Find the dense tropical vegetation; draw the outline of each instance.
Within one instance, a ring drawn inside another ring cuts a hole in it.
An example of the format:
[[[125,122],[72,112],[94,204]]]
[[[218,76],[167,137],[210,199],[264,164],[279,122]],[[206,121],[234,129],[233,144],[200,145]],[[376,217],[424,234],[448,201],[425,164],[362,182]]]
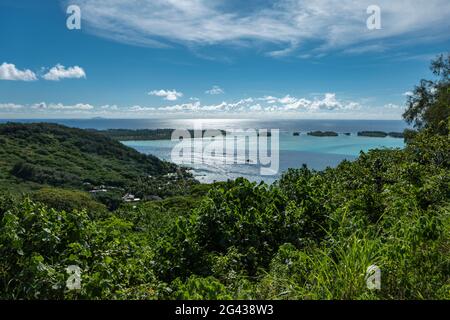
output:
[[[407,147],[402,150],[371,150],[352,162],[344,161],[338,167],[316,172],[305,167],[289,170],[273,185],[251,183],[244,179],[210,185],[192,184],[186,176],[168,183],[184,185],[171,193],[160,194],[160,198],[136,203],[118,203],[114,211],[83,191],[84,182],[109,184],[126,189],[135,182],[143,196],[154,193],[154,175],[177,172],[177,168],[153,158],[139,155],[102,136],[60,126],[11,124],[0,127],[1,159],[1,183],[5,192],[0,198],[0,299],[336,299],[450,299],[450,179],[449,56],[441,56],[431,66],[438,80],[421,82],[409,99],[405,119],[416,125],[417,131],[407,133]],[[382,271],[381,290],[368,290],[364,276],[370,265],[377,265]],[[72,264],[81,269],[81,289],[69,290],[66,285],[69,275],[66,270]],[[97,140],[105,149],[91,147]],[[78,144],[75,136],[81,137],[84,143]],[[72,130],[77,134],[63,137]]]

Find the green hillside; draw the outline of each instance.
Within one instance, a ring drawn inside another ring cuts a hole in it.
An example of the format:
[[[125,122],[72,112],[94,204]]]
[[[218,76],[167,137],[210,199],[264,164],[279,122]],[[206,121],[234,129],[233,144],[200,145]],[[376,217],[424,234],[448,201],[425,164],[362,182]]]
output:
[[[142,154],[104,135],[79,129],[65,127],[57,124],[41,123],[24,124],[14,123],[0,124],[0,188],[9,190],[16,189],[24,190],[38,188],[44,185],[88,189],[96,186],[127,187],[139,179],[149,175],[160,176],[177,171],[177,166],[160,160],[156,157]]]

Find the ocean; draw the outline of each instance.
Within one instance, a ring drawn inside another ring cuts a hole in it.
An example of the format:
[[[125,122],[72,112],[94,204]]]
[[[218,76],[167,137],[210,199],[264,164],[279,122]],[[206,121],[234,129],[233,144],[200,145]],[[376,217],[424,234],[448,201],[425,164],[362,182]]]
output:
[[[252,181],[272,183],[285,171],[289,168],[297,168],[305,164],[310,168],[318,170],[336,166],[345,159],[354,160],[360,153],[376,148],[404,148],[404,143],[403,139],[389,137],[383,138],[360,137],[355,134],[359,131],[370,131],[401,132],[408,127],[404,121],[386,120],[268,120],[243,119],[102,119],[67,119],[13,120],[15,122],[51,122],[84,129],[162,129],[166,128],[175,129],[220,129],[224,130],[239,129],[279,129],[279,144],[277,148],[278,152],[269,152],[270,156],[278,154],[277,166],[272,166],[275,170],[268,175],[262,173],[261,167],[268,167],[268,163],[262,164],[258,158],[253,161],[248,161],[249,151],[239,159],[237,150],[232,151],[228,150],[205,155],[204,151],[191,149],[190,159],[179,163],[191,168],[194,175],[201,182],[211,182],[237,178],[242,176]],[[127,141],[122,143],[146,154],[152,154],[164,160],[173,161],[172,150],[181,142],[166,140],[157,141]],[[316,130],[339,132],[338,137],[321,137],[307,136],[307,132]],[[246,140],[245,148],[259,147],[262,143],[258,136],[258,142]],[[238,145],[246,137],[239,137],[235,140]],[[219,150],[222,144],[216,141],[213,145]],[[269,149],[274,144],[268,141]],[[293,132],[299,132],[299,136],[294,136]],[[11,120],[0,120],[0,122],[6,122]],[[268,140],[274,139],[273,135]],[[272,163],[276,160],[273,156]],[[230,138],[226,136],[225,141]],[[192,164],[191,159],[195,160]]]

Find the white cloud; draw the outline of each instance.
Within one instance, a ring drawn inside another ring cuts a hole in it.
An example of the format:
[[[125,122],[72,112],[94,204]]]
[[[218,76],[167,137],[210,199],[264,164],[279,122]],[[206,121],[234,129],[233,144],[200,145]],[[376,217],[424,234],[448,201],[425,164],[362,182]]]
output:
[[[411,91],[408,91],[404,93],[403,92],[403,96],[410,97],[408,96],[412,96],[415,94]]]
[[[161,97],[163,97],[165,101],[166,100],[170,101],[174,101],[183,96],[183,93],[177,91],[173,89],[174,90],[154,90],[148,93],[150,95]]]
[[[155,108],[153,107],[144,107],[137,105],[130,107],[130,111],[136,112],[151,111],[155,111]]]
[[[292,111],[296,110],[311,111],[321,111],[326,110],[330,111],[337,110],[355,110],[360,108],[361,106],[358,102],[348,101],[343,101],[337,100],[335,93],[326,93],[322,99],[315,98],[314,100],[310,100],[305,98],[299,98],[288,95],[281,98],[270,96],[266,96],[262,98],[258,98],[258,100],[264,101],[270,105],[271,105],[270,110],[277,110]]]
[[[77,66],[65,68],[62,64],[58,64],[57,65],[51,68],[47,73],[42,76],[46,80],[55,81],[59,81],[60,79],[77,78],[83,78],[87,77],[85,72],[81,67]]]
[[[297,101],[297,99],[292,97],[289,95],[286,96],[280,99],[278,99],[279,102],[283,104],[289,104],[293,103]]]
[[[65,105],[61,103],[57,103],[57,104],[52,103],[48,104],[44,102],[40,102],[42,103],[38,103],[31,105],[32,110],[33,109],[42,110],[90,110],[94,109],[94,106],[90,104],[86,104],[80,103],[73,105]]]
[[[99,107],[102,109],[105,110],[118,110],[118,106],[116,105],[104,105]]]
[[[4,63],[0,65],[0,80],[6,80],[27,81],[32,81],[37,80],[36,74],[30,70],[29,69],[21,70],[17,69],[15,65],[4,62]]]
[[[4,104],[0,104],[0,110],[14,110],[21,109],[25,106],[21,105],[12,103],[2,103]]]
[[[278,100],[278,98],[271,96],[264,96],[266,97],[258,98],[258,100],[265,101],[270,104],[276,103]]]
[[[261,98],[258,98],[258,100],[268,102],[266,103],[273,104],[277,103],[286,104],[291,104],[296,102],[297,100],[298,99],[290,96],[291,95],[286,95],[285,97],[279,98],[272,96],[265,96]]]
[[[259,104],[254,105],[250,106],[249,110],[250,109],[252,111],[262,111],[262,106]]]
[[[182,1],[168,0],[135,1],[123,0],[70,0],[83,7],[83,17],[87,30],[97,35],[123,42],[147,46],[168,46],[181,43],[189,47],[222,44],[237,45],[274,44],[269,54],[273,56],[293,55],[297,48],[309,48],[309,51],[327,51],[337,49],[350,49],[349,53],[359,54],[371,51],[383,51],[391,45],[396,46],[414,42],[427,41],[433,36],[433,41],[444,42],[449,39],[448,28],[448,18],[450,14],[450,3],[446,0],[397,0],[378,0],[376,4],[381,8],[382,30],[368,30],[366,26],[368,16],[366,9],[374,0],[321,0],[309,1],[287,0],[249,2],[249,10],[243,10],[235,1],[221,0],[186,0]],[[420,33],[421,37],[411,37]],[[397,41],[399,37],[403,37],[401,42]]]
[[[210,89],[204,92],[207,94],[213,95],[217,95],[224,94],[224,90],[218,86],[216,85],[214,86]]]
[[[180,104],[160,107],[153,110],[158,111],[183,112],[221,112],[225,113],[259,111],[266,113],[301,112],[344,112],[358,110],[362,108],[360,102],[338,100],[335,93],[326,93],[322,99],[309,100],[304,98],[299,98],[289,95],[279,98],[271,96],[267,96],[259,98],[249,98],[238,100],[234,102],[223,101],[219,103],[206,105],[198,101],[191,103]]]
[[[171,106],[166,106],[158,108],[157,110],[162,111],[180,112],[183,111],[196,111],[200,110],[201,104],[199,101],[197,101],[193,103],[188,103],[175,105]]]
[[[315,100],[310,106],[312,110],[318,110],[323,109],[327,110],[342,109],[344,105],[340,102],[336,100],[336,95],[333,93],[326,93],[324,98],[321,100]]]

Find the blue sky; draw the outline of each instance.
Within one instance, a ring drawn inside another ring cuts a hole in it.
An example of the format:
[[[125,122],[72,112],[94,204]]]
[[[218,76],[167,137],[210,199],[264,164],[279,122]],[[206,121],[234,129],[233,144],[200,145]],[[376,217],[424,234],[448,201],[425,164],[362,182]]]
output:
[[[450,2],[446,0],[342,1],[321,0],[313,1],[282,0],[276,1],[248,0],[164,0],[130,1],[121,0],[23,1],[3,0],[0,4],[0,118],[82,118],[99,116],[119,118],[204,117],[244,117],[378,119],[400,119],[407,94],[420,79],[431,77],[428,67],[431,58],[450,49]],[[69,30],[66,25],[67,6],[77,4],[81,11],[81,30]],[[381,29],[369,30],[366,21],[370,15],[365,9],[375,3],[380,9]]]

